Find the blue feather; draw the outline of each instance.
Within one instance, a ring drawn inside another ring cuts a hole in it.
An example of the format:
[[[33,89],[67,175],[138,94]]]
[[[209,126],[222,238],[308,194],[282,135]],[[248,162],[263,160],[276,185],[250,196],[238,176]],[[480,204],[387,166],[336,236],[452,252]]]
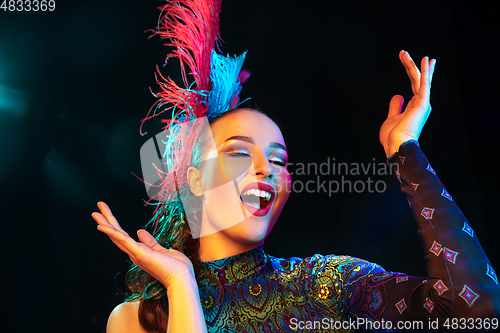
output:
[[[216,54],[215,50],[212,50],[211,57],[211,68],[210,77],[212,85],[211,89],[208,93],[206,102],[209,107],[207,113],[208,120],[210,121],[216,117],[229,110],[234,97],[240,93],[242,86],[238,80],[238,76],[240,72],[247,53],[246,50],[242,55],[233,57]]]

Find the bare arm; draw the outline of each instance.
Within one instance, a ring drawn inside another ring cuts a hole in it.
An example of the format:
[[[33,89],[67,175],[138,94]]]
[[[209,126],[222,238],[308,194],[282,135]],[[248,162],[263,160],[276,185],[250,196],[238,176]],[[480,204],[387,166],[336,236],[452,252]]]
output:
[[[99,224],[98,229],[109,236],[112,241],[122,250],[127,253],[133,262],[161,282],[166,287],[169,306],[169,316],[167,332],[179,333],[184,332],[195,332],[206,333],[205,321],[199,298],[199,293],[191,262],[183,253],[175,250],[168,250],[159,245],[155,238],[145,230],[139,230],[138,235],[140,242],[136,242],[122,229],[106,204],[101,201],[98,205],[101,212],[92,214],[93,219]],[[138,302],[128,302],[120,305],[113,311],[109,318],[107,332],[111,333],[118,332],[144,332],[140,326],[137,318]]]
[[[191,274],[184,279],[179,281],[172,282],[167,290],[167,295],[169,303],[169,308],[168,333],[189,332],[206,332],[206,326],[203,312],[200,301],[197,283],[195,277]]]

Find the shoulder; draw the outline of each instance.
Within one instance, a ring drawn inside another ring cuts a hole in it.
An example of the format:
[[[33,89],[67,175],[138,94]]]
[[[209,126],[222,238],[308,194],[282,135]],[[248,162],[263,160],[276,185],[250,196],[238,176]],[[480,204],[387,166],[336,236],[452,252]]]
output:
[[[139,301],[128,301],[120,304],[114,308],[110,315],[108,319],[106,331],[108,333],[148,333],[143,330],[139,323],[138,317]]]
[[[345,255],[326,255],[316,254],[312,256],[302,259],[303,258],[292,257],[287,259],[283,259],[270,256],[270,261],[274,269],[278,274],[283,273],[290,278],[296,277],[308,280],[315,280],[320,277],[327,276],[338,276],[344,284],[351,284],[367,277],[385,276],[387,272],[380,265],[358,258]]]
[[[318,275],[323,275],[324,272],[333,270],[344,276],[357,275],[362,272],[369,273],[378,273],[386,271],[382,267],[377,264],[358,258],[345,255],[326,255],[317,254],[303,259],[299,258],[279,259],[274,262],[279,262],[281,268],[289,268],[298,267],[302,270],[313,276]]]

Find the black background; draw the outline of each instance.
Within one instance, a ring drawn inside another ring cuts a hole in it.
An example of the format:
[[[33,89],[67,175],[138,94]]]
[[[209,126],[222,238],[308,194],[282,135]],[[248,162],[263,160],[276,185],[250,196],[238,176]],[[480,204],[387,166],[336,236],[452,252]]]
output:
[[[139,136],[139,123],[155,100],[148,88],[155,90],[154,66],[163,64],[167,51],[158,37],[148,40],[147,29],[154,28],[162,1],[56,1],[55,12],[0,12],[0,165],[3,304],[0,332],[104,332],[108,313],[122,300],[123,276],[128,265],[126,256],[98,231],[90,215],[99,199],[108,203],[125,229],[134,232],[148,221],[153,209],[143,206],[146,193],[141,182],[130,173],[141,175],[139,149],[148,138]],[[222,7],[221,30],[226,52],[237,55],[249,49],[245,65],[253,74],[242,90],[241,98],[253,97],[246,106],[257,106],[279,123],[290,151],[291,163],[324,163],[328,158],[347,163],[383,163],[386,155],[378,141],[378,130],[386,116],[389,99],[396,93],[411,98],[410,83],[398,58],[399,49],[408,50],[418,64],[425,54],[437,59],[431,98],[433,111],[421,135],[420,144],[436,172],[469,220],[496,270],[500,267],[498,216],[494,212],[498,204],[498,161],[499,105],[498,25],[493,3],[487,6],[479,2],[445,1],[263,1],[225,1]],[[337,193],[330,198],[327,193],[294,192],[266,244],[266,252],[279,257],[306,257],[315,254],[348,254],[379,263],[387,269],[415,275],[425,275],[422,251],[411,212],[394,176],[371,176],[374,181],[383,181],[387,187],[383,193]],[[178,67],[172,60],[161,72],[177,78]],[[155,135],[162,125],[153,119],[146,129]],[[315,180],[317,175],[294,177],[295,181]],[[322,180],[339,180],[334,176],[322,176]],[[366,181],[366,175],[347,179]]]

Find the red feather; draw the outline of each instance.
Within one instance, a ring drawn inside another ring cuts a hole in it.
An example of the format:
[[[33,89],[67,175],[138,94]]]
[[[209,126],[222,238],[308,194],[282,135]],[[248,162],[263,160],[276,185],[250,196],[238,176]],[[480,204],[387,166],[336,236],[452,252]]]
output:
[[[184,87],[180,87],[170,78],[164,78],[157,67],[156,79],[161,91],[155,95],[158,99],[141,123],[175,107],[175,113],[172,118],[179,114],[193,115],[197,118],[205,116],[207,109],[204,96],[199,91],[209,91],[211,87],[210,75],[211,65],[211,51],[220,41],[219,18],[221,10],[221,0],[178,0],[169,2],[159,8],[161,12],[158,23],[158,27],[152,31],[154,35],[158,35],[163,39],[169,40],[163,45],[176,47],[174,51],[167,56],[167,60],[172,57],[179,58],[181,65],[181,71]],[[195,85],[190,87],[188,81],[188,75],[192,75]]]

